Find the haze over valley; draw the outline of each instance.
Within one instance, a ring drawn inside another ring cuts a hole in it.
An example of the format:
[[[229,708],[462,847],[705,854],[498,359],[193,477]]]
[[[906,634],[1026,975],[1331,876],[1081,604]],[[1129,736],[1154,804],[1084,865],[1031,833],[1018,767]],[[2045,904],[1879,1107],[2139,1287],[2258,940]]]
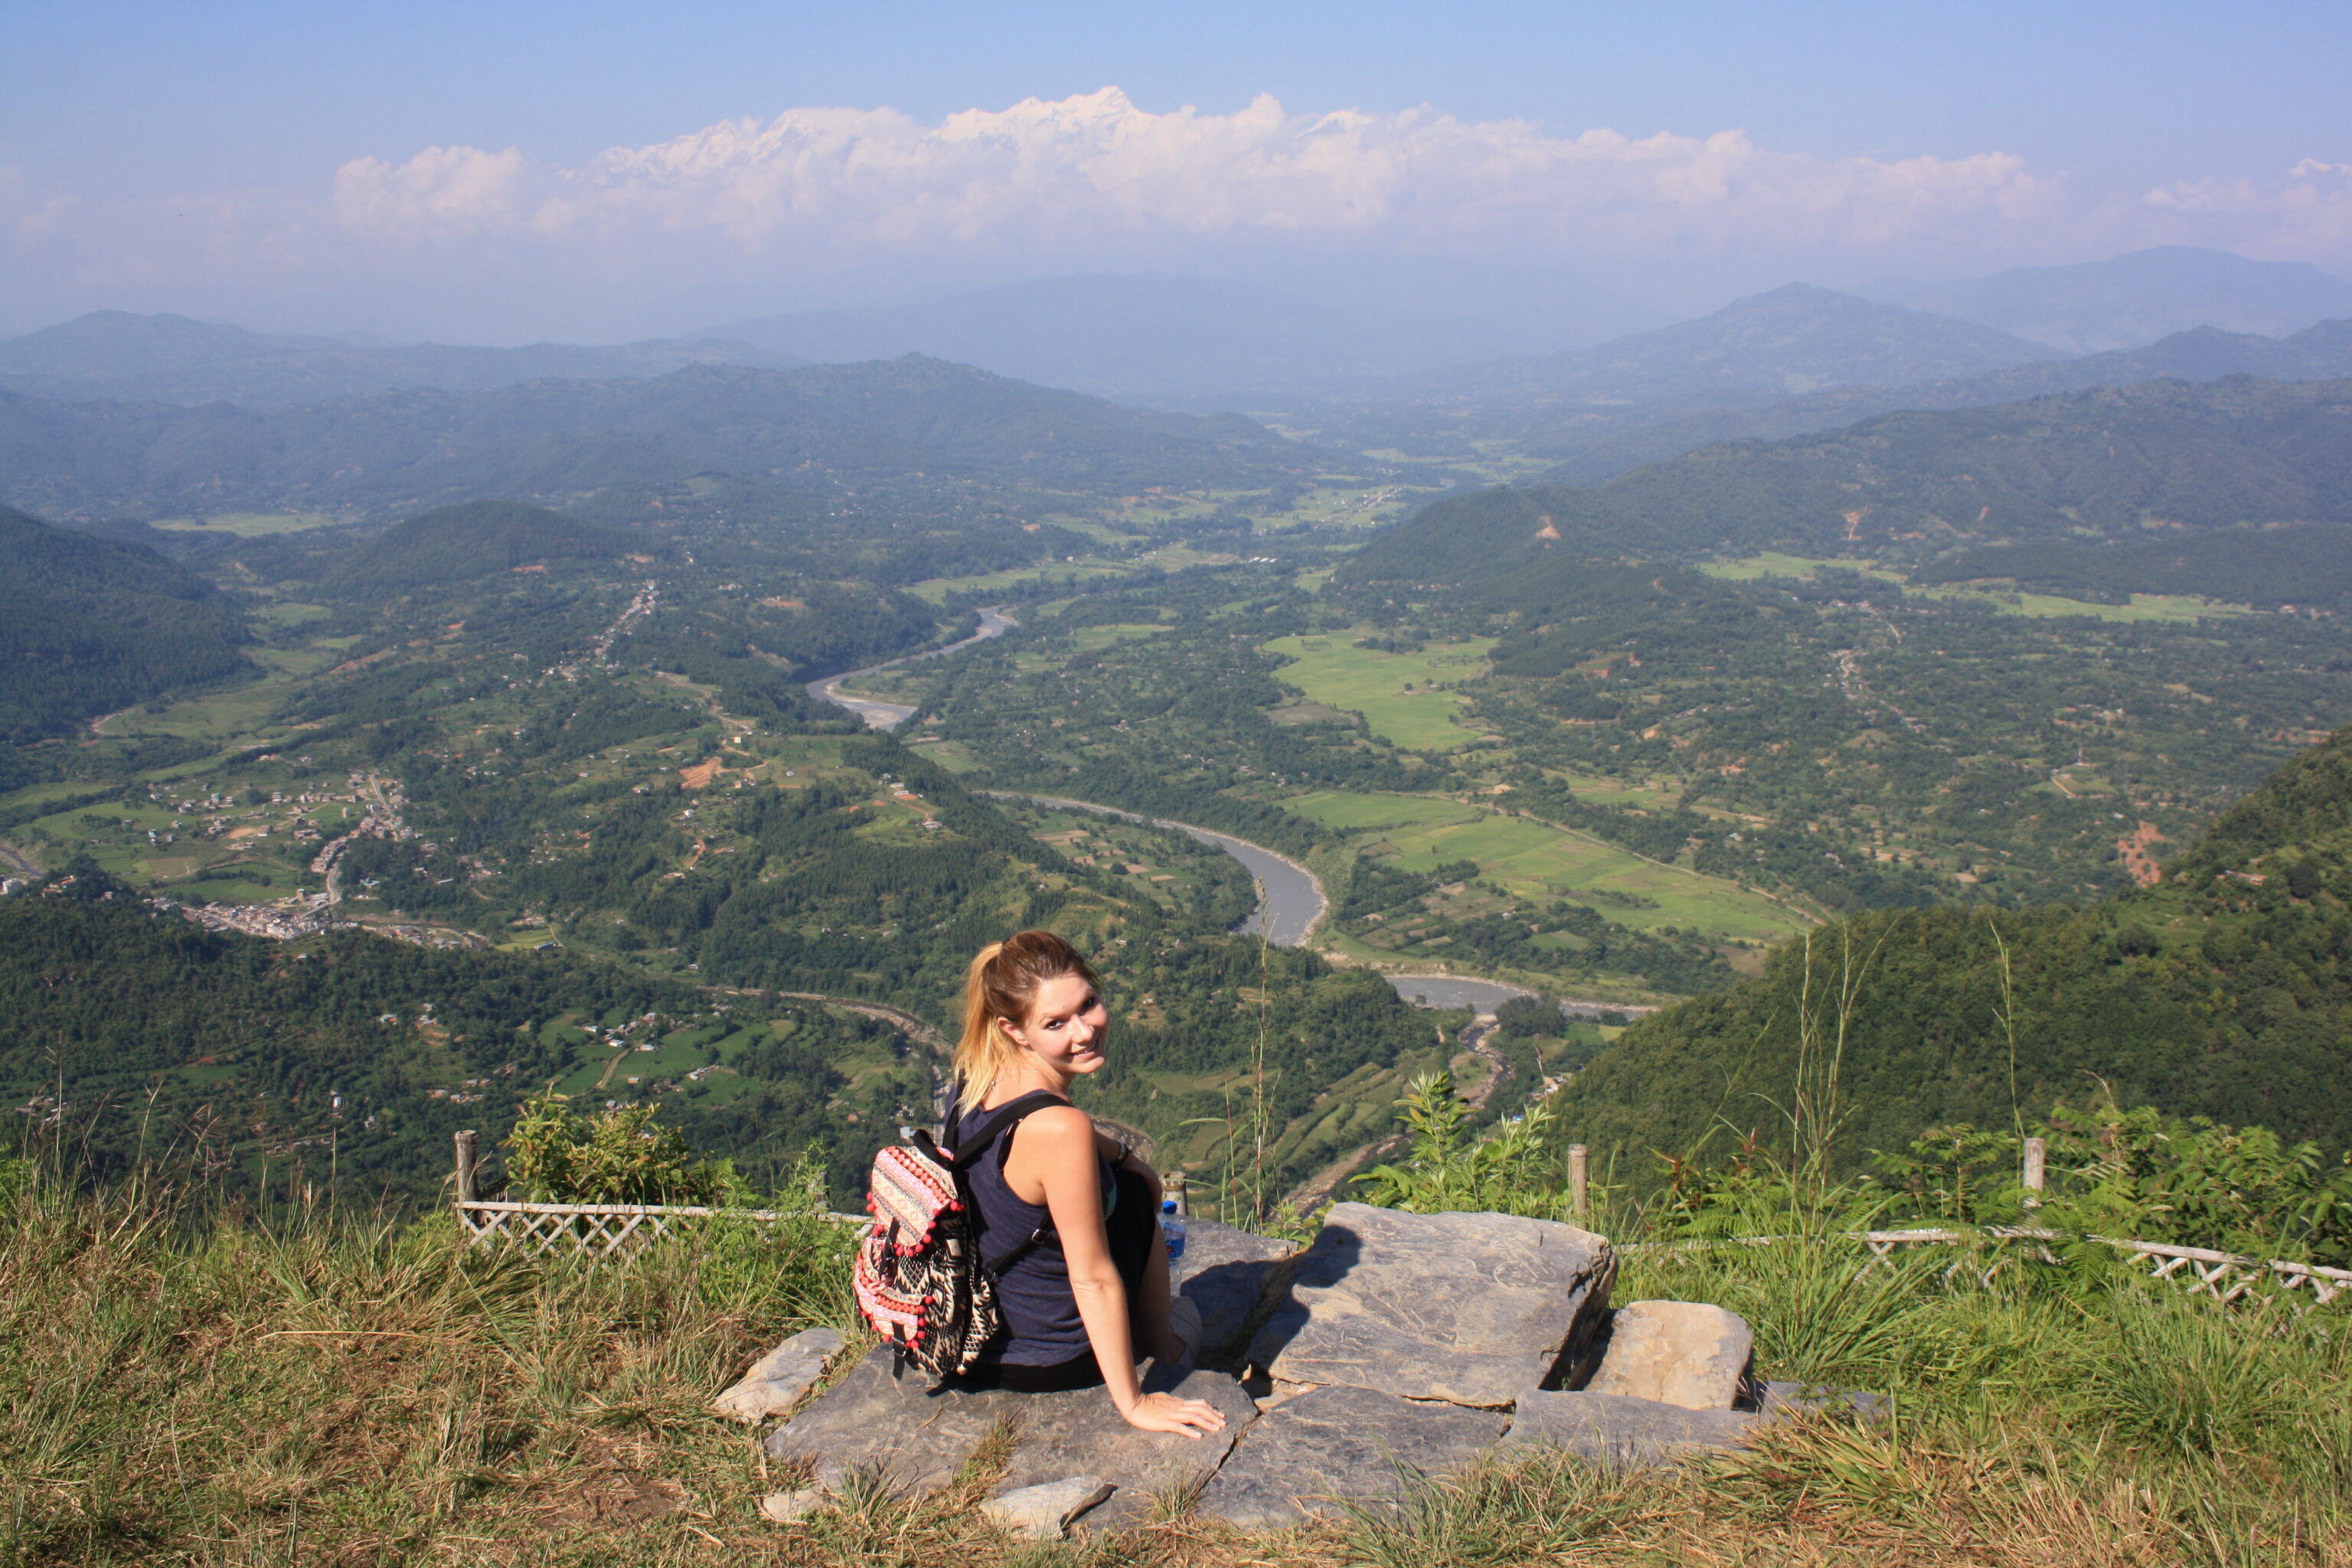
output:
[[[1219,1108],[1256,1036],[1241,975],[1278,959],[1282,1058],[1270,1160],[1281,1184],[1328,1183],[1379,1141],[1391,1100],[1469,1016],[1411,1005],[1456,978],[1581,1009],[1514,1056],[1461,1058],[1489,1118],[1562,1083],[1643,1011],[1739,986],[1780,942],[1871,911],[2094,904],[2155,883],[2217,813],[2347,719],[2352,321],[2297,317],[2334,298],[2305,273],[2178,250],[1988,285],[1989,297],[2098,301],[2081,335],[2164,316],[2193,284],[2214,316],[2282,326],[2276,337],[2202,325],[2081,355],[1978,321],[1798,284],[1592,347],[1484,360],[1479,331],[1420,321],[1422,369],[1329,357],[1328,313],[1269,332],[1281,295],[1100,278],[609,350],[411,348],[103,312],[0,343],[0,443],[16,683],[1,816],[21,887],[158,909],[225,947],[285,942],[478,1001],[341,1017],[310,993],[236,1003],[280,1021],[242,1044],[212,1038],[220,1010],[73,1016],[66,1105],[164,1089],[175,1113],[255,1094],[249,1159],[334,1134],[340,1168],[415,1192],[448,1127],[497,1118],[539,1084],[648,1104],[762,1171],[822,1141],[845,1203],[865,1153],[930,1092],[919,1048],[845,1005],[885,1005],[946,1027],[961,957],[999,928],[1049,920],[1133,961],[1116,994],[1139,1042],[1096,1102],[1201,1171],[1234,1166]],[[1101,381],[1038,327],[1068,302],[1171,384],[1214,361],[1323,389],[1292,407],[1169,413],[1004,373]],[[1246,868],[1154,820],[1235,836],[1312,875],[1311,931],[1258,955]],[[649,1060],[612,1056],[614,1019],[652,1011]],[[19,1061],[24,1103],[44,1115],[58,1058]],[[898,357],[826,363],[863,334]],[[1221,311],[1264,353],[1220,349]],[[995,369],[926,353],[990,345]],[[2266,1121],[2341,1136],[2282,1104]]]

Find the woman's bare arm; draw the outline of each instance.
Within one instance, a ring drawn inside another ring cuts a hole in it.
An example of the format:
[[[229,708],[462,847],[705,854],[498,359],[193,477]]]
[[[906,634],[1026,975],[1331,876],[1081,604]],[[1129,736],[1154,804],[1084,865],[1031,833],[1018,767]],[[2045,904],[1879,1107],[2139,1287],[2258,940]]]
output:
[[[1109,1251],[1102,1207],[1098,1152],[1089,1119],[1074,1108],[1056,1107],[1034,1113],[1023,1124],[1006,1164],[1007,1181],[1025,1201],[1035,1201],[1023,1189],[1038,1183],[1060,1240],[1076,1303],[1115,1406],[1130,1424],[1145,1430],[1180,1432],[1193,1437],[1223,1427],[1223,1416],[1206,1402],[1142,1394],[1136,1372],[1126,1290]]]

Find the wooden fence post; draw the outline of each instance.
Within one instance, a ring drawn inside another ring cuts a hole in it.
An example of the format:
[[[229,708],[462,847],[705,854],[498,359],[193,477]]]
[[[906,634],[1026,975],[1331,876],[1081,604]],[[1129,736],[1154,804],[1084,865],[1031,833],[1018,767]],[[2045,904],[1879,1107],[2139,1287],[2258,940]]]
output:
[[[2028,1207],[2037,1206],[2046,1187],[2046,1141],[2040,1137],[2027,1137],[2023,1142],[2022,1184],[2028,1194],[2025,1203]]]
[[[1588,1147],[1581,1142],[1570,1145],[1568,1152],[1569,1172],[1572,1212],[1577,1222],[1582,1226],[1589,1217],[1588,1189]]]
[[[458,1131],[455,1135],[457,1172],[457,1200],[459,1205],[470,1205],[478,1200],[476,1172],[478,1134],[476,1131]]]

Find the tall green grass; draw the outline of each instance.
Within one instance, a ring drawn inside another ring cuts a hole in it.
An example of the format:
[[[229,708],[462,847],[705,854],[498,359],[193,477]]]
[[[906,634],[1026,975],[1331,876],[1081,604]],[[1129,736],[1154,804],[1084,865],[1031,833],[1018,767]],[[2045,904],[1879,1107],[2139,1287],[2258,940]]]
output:
[[[760,1350],[812,1321],[847,1325],[842,1235],[816,1219],[710,1231],[694,1244],[656,1247],[623,1268],[468,1248],[448,1214],[413,1223],[298,1210],[268,1222],[192,1206],[142,1186],[97,1196],[21,1178],[0,1209],[0,1563],[379,1562],[498,1556],[472,1549],[485,1541],[545,1545],[596,1525],[637,1525],[672,1536],[690,1516],[745,1515],[758,1494],[756,1452],[703,1407]]]

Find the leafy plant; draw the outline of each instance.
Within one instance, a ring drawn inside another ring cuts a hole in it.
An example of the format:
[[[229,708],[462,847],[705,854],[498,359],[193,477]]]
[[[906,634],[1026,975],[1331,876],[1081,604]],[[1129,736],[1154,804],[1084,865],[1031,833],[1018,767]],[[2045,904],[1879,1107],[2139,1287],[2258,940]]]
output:
[[[678,1131],[656,1122],[655,1106],[630,1106],[601,1110],[583,1119],[572,1108],[569,1097],[550,1089],[526,1101],[505,1144],[510,1184],[530,1201],[649,1205],[702,1205],[740,1200],[749,1194],[730,1161],[697,1161]]]
[[[1551,1181],[1545,1136],[1549,1124],[1549,1109],[1539,1105],[1488,1139],[1473,1139],[1466,1128],[1472,1107],[1456,1095],[1451,1071],[1442,1069],[1415,1076],[1399,1104],[1400,1120],[1412,1131],[1412,1148],[1402,1163],[1382,1164],[1353,1179],[1363,1185],[1362,1202],[1427,1214],[1453,1210],[1493,1210],[1558,1217],[1565,1201]]]

